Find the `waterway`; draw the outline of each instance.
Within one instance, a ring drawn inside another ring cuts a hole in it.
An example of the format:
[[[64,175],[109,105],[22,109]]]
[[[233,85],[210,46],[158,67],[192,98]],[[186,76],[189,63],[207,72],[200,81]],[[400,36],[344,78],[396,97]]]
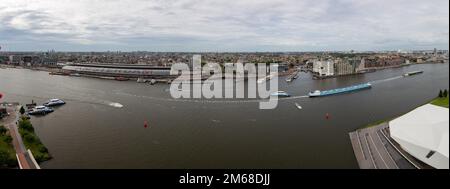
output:
[[[290,93],[295,98],[281,100],[277,108],[272,110],[259,110],[258,103],[253,101],[227,102],[211,100],[205,101],[178,101],[171,98],[168,91],[169,85],[165,84],[151,86],[134,82],[124,82],[78,77],[52,76],[46,72],[21,69],[0,69],[0,92],[5,95],[3,101],[17,101],[25,104],[34,101],[42,103],[51,98],[59,98],[67,101],[67,105],[57,108],[55,112],[43,117],[33,117],[32,121],[37,133],[54,158],[42,164],[41,168],[223,168],[358,168],[349,138],[349,132],[373,122],[397,116],[409,111],[435,97],[440,89],[449,89],[449,68],[448,64],[428,64],[381,70],[373,73],[321,80],[312,80],[309,74],[301,73],[299,79],[287,84],[284,79],[280,79],[280,89]],[[325,90],[372,81],[374,88],[355,93],[312,99],[304,97],[308,92],[318,89]],[[399,77],[405,72],[423,70],[423,74],[410,77]],[[300,104],[304,108],[300,111],[294,103]],[[148,128],[143,127],[146,121]],[[325,118],[328,113],[329,119]]]

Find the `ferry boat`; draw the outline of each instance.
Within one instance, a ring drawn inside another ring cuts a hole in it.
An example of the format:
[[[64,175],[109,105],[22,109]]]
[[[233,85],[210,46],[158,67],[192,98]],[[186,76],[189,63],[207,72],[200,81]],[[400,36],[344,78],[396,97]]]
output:
[[[272,93],[271,96],[285,97],[289,97],[291,96],[287,93],[283,91],[279,91]]]
[[[47,102],[42,105],[49,107],[58,106],[66,104],[63,100],[57,99],[52,99]]]
[[[44,115],[50,113],[54,111],[52,108],[45,106],[36,106],[36,107],[29,111],[28,114],[31,115]]]
[[[335,95],[339,94],[352,92],[367,89],[369,89],[373,86],[369,83],[364,83],[366,84],[361,84],[348,87],[335,89],[323,91],[318,90],[309,93],[309,97],[319,97]]]
[[[414,72],[409,72],[403,75],[405,77],[416,75],[424,73],[424,71],[412,71]]]

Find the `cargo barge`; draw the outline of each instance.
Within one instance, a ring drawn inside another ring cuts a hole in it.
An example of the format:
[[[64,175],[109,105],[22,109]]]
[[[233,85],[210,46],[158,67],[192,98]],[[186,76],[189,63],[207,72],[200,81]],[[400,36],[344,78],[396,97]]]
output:
[[[318,90],[309,93],[309,97],[313,98],[314,97],[321,97],[335,95],[357,91],[368,89],[369,89],[373,86],[369,83],[364,83],[366,84],[361,84],[348,87],[335,89],[323,91]]]

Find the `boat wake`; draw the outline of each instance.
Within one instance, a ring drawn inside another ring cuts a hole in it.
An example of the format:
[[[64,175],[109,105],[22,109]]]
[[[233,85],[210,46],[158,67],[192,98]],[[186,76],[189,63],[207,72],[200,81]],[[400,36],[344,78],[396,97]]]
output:
[[[250,103],[256,103],[268,101],[270,99],[260,99],[240,100],[220,100],[200,99],[181,99],[165,98],[161,98],[149,96],[131,94],[122,92],[118,92],[115,94],[119,95],[145,99],[158,101],[175,102],[196,103],[210,103],[225,104],[229,104]],[[308,98],[308,96],[291,96],[293,97],[282,98],[278,98],[279,101],[287,100],[291,100],[304,98]]]
[[[395,77],[390,78],[379,80],[378,80],[370,82],[372,84],[378,84],[390,81],[400,79],[405,77],[401,76],[397,76]]]

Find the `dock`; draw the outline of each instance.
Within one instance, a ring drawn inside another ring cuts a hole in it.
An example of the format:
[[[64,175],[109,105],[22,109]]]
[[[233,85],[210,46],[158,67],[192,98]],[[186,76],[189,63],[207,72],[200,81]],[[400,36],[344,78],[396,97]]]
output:
[[[418,160],[402,149],[400,145],[391,138],[389,132],[389,126],[388,121],[379,125],[373,127],[362,129],[349,133],[349,135],[356,159],[361,169],[433,169],[432,167]]]

